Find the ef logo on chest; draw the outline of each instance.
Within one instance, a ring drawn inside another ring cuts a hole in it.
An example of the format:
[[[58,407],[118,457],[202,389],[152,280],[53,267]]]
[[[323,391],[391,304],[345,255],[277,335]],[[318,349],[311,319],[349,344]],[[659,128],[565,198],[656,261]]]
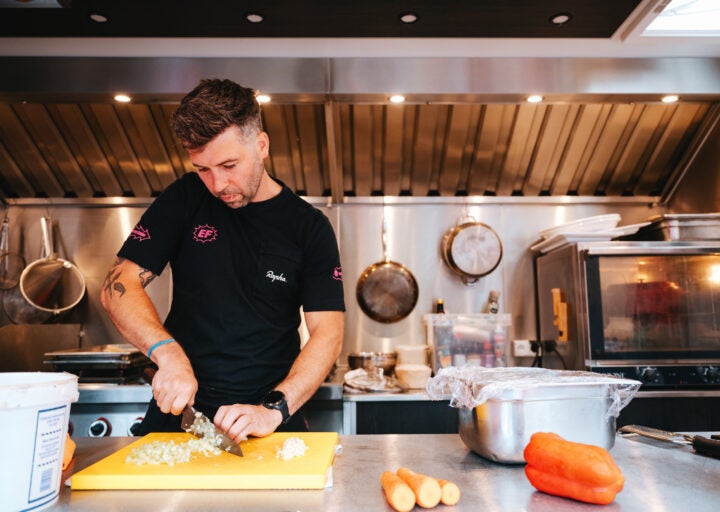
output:
[[[193,238],[195,242],[205,243],[214,241],[217,239],[218,233],[216,228],[206,224],[207,225],[199,225],[194,228],[193,234]]]

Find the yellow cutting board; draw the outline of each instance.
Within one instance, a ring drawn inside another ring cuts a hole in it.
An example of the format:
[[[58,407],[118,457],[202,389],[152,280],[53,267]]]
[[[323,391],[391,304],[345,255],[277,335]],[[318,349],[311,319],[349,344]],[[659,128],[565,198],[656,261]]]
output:
[[[188,433],[151,433],[71,476],[71,490],[134,489],[321,489],[332,484],[330,473],[338,441],[338,434],[334,432],[302,432],[298,433],[276,433],[260,438],[252,438],[241,443],[244,456],[240,457],[224,452],[219,455],[207,457],[196,453],[191,461],[172,465],[139,465],[125,460],[130,451],[138,446],[156,441],[172,441],[182,444],[193,437]],[[285,461],[276,457],[276,453],[288,437],[297,437],[303,440],[308,447],[305,454]]]

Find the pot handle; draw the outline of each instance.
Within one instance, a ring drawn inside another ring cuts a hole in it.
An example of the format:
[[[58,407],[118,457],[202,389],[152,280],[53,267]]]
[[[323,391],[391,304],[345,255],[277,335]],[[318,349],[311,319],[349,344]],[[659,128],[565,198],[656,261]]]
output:
[[[462,282],[467,286],[471,286],[476,284],[480,279],[480,277],[468,278],[468,277],[464,275],[460,275]]]
[[[43,216],[40,219],[42,233],[43,239],[43,247],[44,253],[42,257],[47,258],[54,258],[53,246],[52,223],[52,219],[48,217],[47,218]]]
[[[382,239],[383,257],[385,262],[389,261],[387,250],[387,220],[384,214],[382,220]]]

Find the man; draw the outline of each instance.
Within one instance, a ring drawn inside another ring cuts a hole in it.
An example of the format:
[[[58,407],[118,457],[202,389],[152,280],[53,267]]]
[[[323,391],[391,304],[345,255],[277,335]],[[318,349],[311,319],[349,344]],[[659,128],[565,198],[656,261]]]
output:
[[[269,138],[262,128],[260,109],[253,91],[228,80],[204,80],[182,100],[173,117],[173,127],[197,172],[184,175],[166,189],[146,211],[118,253],[101,292],[101,302],[122,335],[150,357],[159,367],[152,381],[153,397],[139,433],[180,430],[180,412],[189,404],[214,419],[214,423],[236,441],[272,433],[275,429],[304,430],[302,414],[295,414],[323,382],[341,352],[344,307],[342,277],[336,238],[326,217],[268,174],[263,163],[269,152]],[[173,281],[171,308],[163,325],[144,288],[170,263]],[[310,337],[301,351],[298,331],[301,305]]]

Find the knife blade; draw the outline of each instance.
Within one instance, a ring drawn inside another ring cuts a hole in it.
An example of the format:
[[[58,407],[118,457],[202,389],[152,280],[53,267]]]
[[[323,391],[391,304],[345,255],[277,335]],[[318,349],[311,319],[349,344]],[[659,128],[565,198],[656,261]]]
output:
[[[662,441],[691,445],[696,452],[716,458],[720,458],[720,441],[712,437],[710,439],[705,436],[685,434],[667,431],[639,425],[627,425],[617,429],[623,433],[630,433],[639,435]]]
[[[185,431],[199,438],[203,438],[208,439],[220,449],[229,453],[242,457],[243,453],[240,445],[231,439],[223,432],[219,429],[202,413],[196,410],[191,406],[187,405],[182,413],[181,428]]]

